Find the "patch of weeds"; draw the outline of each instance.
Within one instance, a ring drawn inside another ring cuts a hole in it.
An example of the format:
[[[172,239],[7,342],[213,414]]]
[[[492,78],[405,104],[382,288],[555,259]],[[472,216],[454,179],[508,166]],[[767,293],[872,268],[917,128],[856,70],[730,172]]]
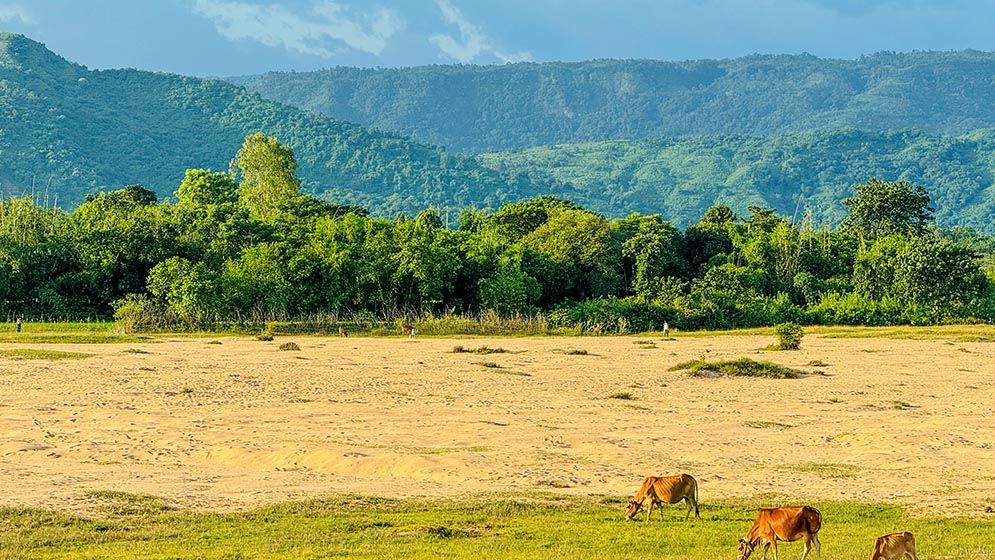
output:
[[[638,340],[633,342],[633,344],[649,349],[654,349],[658,347],[655,342],[651,340]]]
[[[617,392],[609,395],[608,398],[622,400],[634,400],[635,397],[629,392]]]
[[[279,346],[279,350],[284,351],[300,351],[301,349],[299,345],[293,342],[285,342]]]
[[[211,345],[220,345],[223,343],[219,340],[210,340],[212,341],[207,341],[206,344]]]
[[[147,351],[142,349],[130,348],[132,349],[127,349],[122,351],[123,353],[138,354],[149,354],[151,353]]]
[[[712,377],[729,376],[752,377],[784,379],[795,379],[803,376],[806,372],[765,361],[756,361],[749,358],[742,358],[730,360],[707,361],[703,356],[698,359],[684,362],[671,367],[669,371],[689,370],[696,377]]]
[[[505,373],[508,375],[512,375],[525,377],[529,377],[533,376],[529,373],[520,371],[507,371],[503,373]]]
[[[483,346],[476,348],[468,348],[461,345],[457,345],[453,347],[452,353],[464,353],[481,354],[485,355],[490,354],[505,353],[509,353],[509,351],[501,347],[493,348],[487,346]]]
[[[856,465],[846,464],[820,463],[804,463],[802,464],[780,465],[776,467],[779,470],[794,472],[809,473],[815,473],[828,478],[846,478],[855,475],[860,471]]]
[[[772,421],[748,421],[743,424],[748,427],[760,429],[771,428],[781,429],[782,430],[791,428],[795,427],[793,425]]]
[[[472,534],[465,530],[452,528],[445,526],[428,527],[426,531],[431,535],[444,539],[467,537],[471,536]]]
[[[904,401],[897,400],[892,402],[892,408],[899,410],[905,410],[909,409],[918,408],[916,406]]]
[[[807,363],[808,366],[815,367],[827,367],[830,365],[820,360],[812,360]]]
[[[89,358],[95,354],[78,352],[71,352],[43,349],[4,349],[0,351],[0,358],[5,358],[15,360],[68,360]]]
[[[266,330],[259,333],[261,334],[256,335],[255,339],[259,341],[269,342],[274,340],[274,336],[272,331]]]
[[[564,354],[569,355],[589,355],[588,351],[584,349],[568,349],[563,351]]]
[[[490,368],[499,369],[503,367],[494,362],[479,362],[479,365],[486,368]]]
[[[629,408],[634,410],[645,411],[650,410],[649,407],[639,405],[631,404],[625,404],[624,406],[625,408]]]
[[[161,497],[144,494],[136,494],[128,492],[105,490],[87,492],[86,497],[98,502],[100,508],[113,515],[146,515],[176,509],[166,504]]]
[[[966,348],[960,347],[956,350],[963,353],[973,354],[976,353]]]

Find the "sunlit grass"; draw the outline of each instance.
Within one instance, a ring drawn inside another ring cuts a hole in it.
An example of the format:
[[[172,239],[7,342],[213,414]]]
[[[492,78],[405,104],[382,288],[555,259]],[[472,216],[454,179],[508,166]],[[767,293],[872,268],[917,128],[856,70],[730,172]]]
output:
[[[746,533],[758,507],[772,505],[757,501],[717,502],[702,496],[702,520],[684,523],[680,508],[665,507],[665,520],[644,524],[622,520],[623,497],[569,497],[550,495],[528,495],[464,500],[395,500],[347,496],[278,505],[239,513],[209,513],[171,510],[166,503],[151,496],[99,492],[91,494],[93,514],[83,517],[32,509],[0,509],[0,557],[124,559],[135,558],[378,558],[521,559],[546,558],[599,559],[656,558],[666,560],[724,560],[734,556],[736,539]],[[825,557],[842,560],[865,560],[876,537],[899,529],[915,532],[921,558],[989,559],[995,557],[995,521],[984,519],[943,518],[912,519],[897,507],[844,503],[815,503],[825,516],[821,537]],[[782,558],[800,556],[800,544],[781,545]]]
[[[0,349],[0,359],[23,360],[58,360],[81,359],[94,356],[94,354],[78,352],[69,352],[56,350],[42,349],[19,349]]]
[[[113,322],[78,322],[38,323],[32,322],[22,324],[22,332],[16,332],[16,326],[12,323],[0,323],[0,343],[43,343],[88,344],[111,343],[146,342],[153,340],[149,336],[130,335],[122,334]]]

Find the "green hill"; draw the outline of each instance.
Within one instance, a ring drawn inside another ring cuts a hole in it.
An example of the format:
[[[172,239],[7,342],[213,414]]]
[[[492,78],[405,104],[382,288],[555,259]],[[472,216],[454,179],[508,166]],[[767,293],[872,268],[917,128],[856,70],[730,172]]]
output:
[[[961,51],[949,52],[880,53],[855,60],[820,59],[810,55],[756,55],[737,59],[672,62],[645,60],[600,60],[571,63],[525,63],[496,66],[431,66],[395,69],[334,68],[310,73],[276,73],[233,79],[268,98],[460,151],[500,151],[549,144],[713,134],[771,135],[848,127],[877,131],[915,128],[938,134],[959,134],[973,129],[995,127],[995,53]]]
[[[466,158],[392,134],[379,132],[270,101],[227,82],[132,70],[92,71],[57,56],[38,43],[19,35],[0,34],[0,194],[46,193],[64,206],[80,202],[87,193],[138,182],[164,195],[174,192],[187,167],[226,169],[246,134],[260,130],[294,147],[305,190],[337,202],[365,205],[381,215],[416,211],[432,205],[453,209],[470,205],[488,207],[537,194],[539,190],[525,180],[511,180]]]
[[[714,202],[724,203],[741,212],[751,205],[770,206],[787,215],[800,216],[810,208],[817,220],[837,223],[846,213],[840,201],[851,194],[853,185],[874,177],[886,180],[907,179],[926,188],[932,195],[938,223],[945,226],[964,225],[995,233],[995,130],[980,130],[956,137],[928,135],[914,132],[871,133],[847,130],[787,135],[771,138],[740,136],[717,136],[630,142],[618,141],[538,147],[522,151],[482,154],[477,159],[485,165],[507,173],[530,172],[541,182],[553,180],[568,182],[580,192],[575,198],[596,210],[615,215],[657,212],[681,225],[697,218]]]

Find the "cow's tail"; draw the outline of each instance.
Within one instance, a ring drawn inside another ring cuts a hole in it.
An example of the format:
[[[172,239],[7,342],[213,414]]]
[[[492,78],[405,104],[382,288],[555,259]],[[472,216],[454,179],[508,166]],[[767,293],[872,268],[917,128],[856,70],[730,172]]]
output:
[[[822,522],[822,517],[821,512],[817,509],[809,506],[805,506],[805,516],[806,526],[809,534],[817,534],[821,528]]]

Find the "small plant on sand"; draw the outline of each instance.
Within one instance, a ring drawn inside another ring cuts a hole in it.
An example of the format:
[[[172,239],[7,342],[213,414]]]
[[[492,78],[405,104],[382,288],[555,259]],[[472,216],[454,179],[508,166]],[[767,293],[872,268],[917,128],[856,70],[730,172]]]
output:
[[[795,350],[799,349],[804,332],[801,326],[795,323],[787,322],[778,325],[774,327],[774,333],[778,338],[778,342],[767,347],[766,350]]]
[[[279,350],[284,351],[300,351],[301,349],[299,345],[293,342],[285,342],[279,346]]]
[[[701,357],[697,359],[671,366],[670,371],[689,370],[695,377],[715,377],[730,376],[753,377],[784,379],[791,379],[798,378],[804,375],[802,371],[765,361],[757,361],[747,358],[742,358],[731,360],[708,361]]]
[[[264,330],[259,334],[255,336],[256,340],[268,342],[273,341],[274,337],[272,331],[267,329],[268,330]]]
[[[221,345],[222,343],[221,341],[217,340],[213,340],[206,342],[206,344],[211,345]]]
[[[563,352],[563,353],[567,355],[588,355],[588,351],[583,349],[568,349]]]
[[[468,348],[461,345],[457,345],[453,347],[452,353],[464,353],[483,354],[508,353],[509,351],[500,347],[493,348],[486,346],[482,346],[478,348]]]
[[[498,364],[494,362],[488,362],[480,362],[479,364],[484,367],[487,368],[500,368],[502,367]]]
[[[634,400],[634,396],[629,392],[617,392],[609,395],[609,398],[621,400]]]

